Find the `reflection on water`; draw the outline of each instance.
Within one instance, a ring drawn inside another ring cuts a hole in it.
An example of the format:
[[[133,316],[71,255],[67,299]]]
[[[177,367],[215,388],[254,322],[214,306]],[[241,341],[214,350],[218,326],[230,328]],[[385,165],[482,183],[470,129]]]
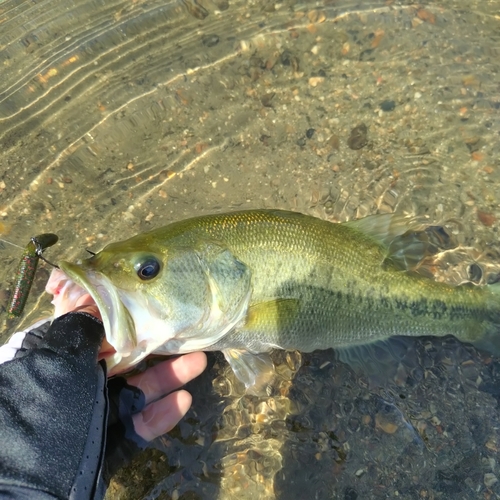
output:
[[[50,260],[79,258],[87,247],[96,250],[111,241],[191,215],[243,208],[276,207],[296,210],[337,221],[393,210],[426,217],[430,223],[445,223],[460,246],[439,256],[435,271],[439,280],[491,282],[498,273],[500,88],[499,0],[466,4],[454,0],[418,5],[403,1],[270,2],[264,1],[71,1],[3,2],[0,6],[2,80],[0,84],[0,237],[24,246],[33,234],[56,232],[61,242],[46,253]],[[212,355],[212,367],[191,387],[195,403],[189,415],[174,432],[136,462],[113,483],[110,498],[226,498],[255,496],[273,498],[493,498],[498,494],[498,362],[452,340],[422,339],[411,344],[398,366],[382,377],[353,372],[329,352],[304,355],[276,353],[280,382],[268,398],[247,397],[221,358]],[[4,243],[0,246],[2,307],[7,300],[19,251]],[[48,270],[40,269],[23,326],[51,309],[43,292]],[[4,337],[20,326],[1,317]]]

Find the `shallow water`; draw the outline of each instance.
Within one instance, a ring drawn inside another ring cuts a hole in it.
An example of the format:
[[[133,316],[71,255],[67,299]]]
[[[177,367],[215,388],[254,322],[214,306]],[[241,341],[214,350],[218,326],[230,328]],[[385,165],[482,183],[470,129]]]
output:
[[[46,252],[48,259],[77,259],[107,243],[187,216],[255,207],[292,209],[340,222],[378,212],[399,212],[428,217],[429,223],[444,223],[460,247],[442,254],[435,267],[436,278],[457,282],[470,278],[482,284],[495,279],[499,270],[500,102],[500,1],[446,1],[417,5],[407,2],[379,1],[268,2],[263,1],[45,1],[37,2],[4,1],[0,5],[0,218],[0,238],[24,246],[35,233],[56,232],[61,242]],[[329,351],[307,355],[275,353],[280,378],[269,398],[246,397],[222,358],[214,354],[210,369],[190,387],[194,395],[194,408],[177,429],[115,478],[109,498],[405,498],[500,498],[498,477],[499,417],[499,362],[451,339],[423,339],[401,345],[402,360],[381,377],[352,371]],[[50,312],[48,297],[42,293],[49,271],[41,265],[24,319],[15,323],[2,317],[2,337]],[[2,308],[7,302],[20,250],[4,242],[0,247]]]

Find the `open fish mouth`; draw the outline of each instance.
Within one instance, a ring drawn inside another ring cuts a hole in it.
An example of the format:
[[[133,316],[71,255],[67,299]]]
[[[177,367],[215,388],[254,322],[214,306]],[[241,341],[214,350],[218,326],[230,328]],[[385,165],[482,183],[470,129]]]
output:
[[[135,324],[128,310],[124,305],[117,290],[108,278],[101,273],[91,270],[85,270],[78,265],[63,261],[59,264],[60,268],[59,274],[55,274],[48,283],[47,292],[54,294],[55,317],[75,307],[84,300],[87,305],[93,301],[99,310],[103,323],[107,340],[115,352],[107,351],[104,357],[106,361],[109,375],[112,375],[130,367],[132,363],[128,361],[124,367],[122,361],[126,357],[137,357],[137,341]]]
[[[78,285],[62,271],[58,268],[54,268],[45,287],[45,291],[49,294],[53,296],[52,304],[54,305],[54,317],[57,318],[70,311],[78,310],[84,306],[96,305],[94,300],[87,290]]]

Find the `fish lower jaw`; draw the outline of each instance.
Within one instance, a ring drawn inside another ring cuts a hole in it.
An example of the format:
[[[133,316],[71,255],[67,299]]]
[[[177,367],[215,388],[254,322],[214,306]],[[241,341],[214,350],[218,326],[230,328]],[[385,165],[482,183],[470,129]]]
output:
[[[150,355],[156,346],[156,343],[150,344],[145,340],[144,340],[130,350],[124,351],[117,351],[110,353],[106,353],[103,358],[105,360],[107,368],[108,376],[111,376],[132,370],[139,363],[149,355]]]

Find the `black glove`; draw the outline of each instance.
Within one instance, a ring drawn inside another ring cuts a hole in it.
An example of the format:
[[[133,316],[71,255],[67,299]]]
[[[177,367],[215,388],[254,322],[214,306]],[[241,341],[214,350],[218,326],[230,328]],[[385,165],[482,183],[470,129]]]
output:
[[[57,319],[50,325],[46,323],[24,334],[16,334],[9,344],[0,348],[0,362],[7,357],[12,359],[0,365],[0,498],[19,499],[86,499],[103,498],[107,479],[135,453],[148,444],[135,433],[131,414],[141,411],[145,404],[145,396],[139,388],[129,386],[123,378],[118,377],[107,382],[105,365],[96,361],[104,335],[103,323],[87,313],[69,313]]]

